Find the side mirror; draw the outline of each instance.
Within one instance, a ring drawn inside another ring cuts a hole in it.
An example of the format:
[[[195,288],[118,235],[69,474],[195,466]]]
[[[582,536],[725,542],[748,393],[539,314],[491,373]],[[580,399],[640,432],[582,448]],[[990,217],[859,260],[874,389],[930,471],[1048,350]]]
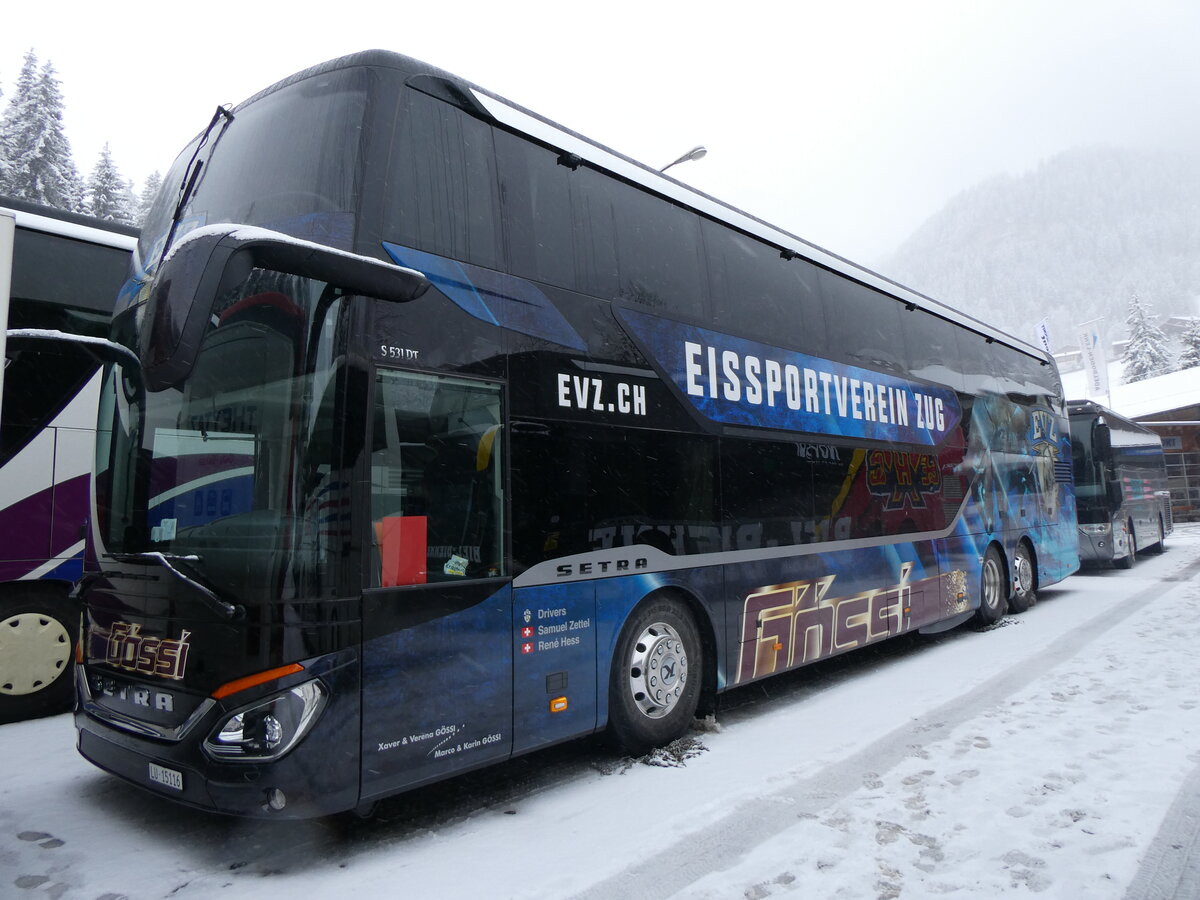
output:
[[[208,326],[215,299],[244,280],[256,267],[323,282],[347,294],[358,294],[392,302],[408,302],[421,296],[431,285],[421,272],[385,261],[341,251],[257,227],[224,224],[201,228],[187,234],[173,247],[156,272],[145,315],[150,319],[143,327],[138,350],[145,370],[147,386],[153,391],[176,383],[190,371]]]
[[[1096,455],[1107,460],[1111,458],[1112,447],[1111,428],[1101,419],[1096,422],[1093,427],[1093,445],[1096,451]]]

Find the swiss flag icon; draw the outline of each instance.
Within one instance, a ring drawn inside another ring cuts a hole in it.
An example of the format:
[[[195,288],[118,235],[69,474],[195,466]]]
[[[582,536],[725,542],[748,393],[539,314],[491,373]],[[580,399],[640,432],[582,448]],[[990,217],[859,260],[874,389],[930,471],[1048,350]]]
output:
[[[532,642],[527,642],[523,644],[522,643],[521,652],[526,655],[534,652],[534,646]]]
[[[532,637],[534,632],[533,627],[529,626],[524,626],[521,631],[521,635],[523,639],[527,639]]]

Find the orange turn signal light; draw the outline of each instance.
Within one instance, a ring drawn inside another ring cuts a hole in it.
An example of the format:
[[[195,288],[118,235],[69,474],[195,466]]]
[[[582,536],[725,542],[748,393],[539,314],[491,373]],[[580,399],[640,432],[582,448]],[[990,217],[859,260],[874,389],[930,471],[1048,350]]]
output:
[[[568,700],[566,696],[550,699],[549,709],[551,713],[557,713],[566,711],[568,708]]]
[[[211,696],[218,700],[247,689],[303,670],[303,666],[296,663],[265,671],[231,681],[219,687],[212,692]]]

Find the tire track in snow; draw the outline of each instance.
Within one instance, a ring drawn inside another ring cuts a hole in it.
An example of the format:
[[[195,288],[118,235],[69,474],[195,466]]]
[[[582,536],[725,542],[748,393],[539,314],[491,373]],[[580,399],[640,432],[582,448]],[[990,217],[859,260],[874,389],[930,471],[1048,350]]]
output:
[[[768,795],[745,801],[702,829],[689,833],[670,846],[573,896],[579,900],[606,900],[614,896],[660,898],[676,894],[704,876],[738,864],[756,846],[796,824],[799,819],[815,817],[863,786],[863,773],[889,771],[910,754],[910,748],[943,740],[961,725],[1018,692],[1081,651],[1151,603],[1182,587],[1200,572],[1200,559],[1195,559],[1128,598],[1112,615],[1095,617],[1057,639],[1035,655],[1015,661],[1013,665],[964,694],[927,712],[923,717],[890,732],[851,756],[814,774],[777,787]]]
[[[1176,801],[1167,812],[1162,825],[1148,848],[1137,873],[1125,893],[1125,900],[1194,900],[1200,896],[1200,765],[1191,772],[1179,791]]]

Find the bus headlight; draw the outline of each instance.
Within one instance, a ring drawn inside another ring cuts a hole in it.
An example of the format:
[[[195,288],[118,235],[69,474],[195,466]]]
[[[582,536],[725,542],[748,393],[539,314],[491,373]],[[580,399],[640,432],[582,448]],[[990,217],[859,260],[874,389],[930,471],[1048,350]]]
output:
[[[1111,531],[1111,525],[1107,523],[1099,524],[1080,524],[1078,527],[1083,533],[1092,536],[1107,536]]]
[[[258,762],[280,758],[300,741],[316,721],[326,702],[326,691],[316,679],[299,685],[229,715],[212,731],[204,743],[204,751],[214,759],[231,762]]]

